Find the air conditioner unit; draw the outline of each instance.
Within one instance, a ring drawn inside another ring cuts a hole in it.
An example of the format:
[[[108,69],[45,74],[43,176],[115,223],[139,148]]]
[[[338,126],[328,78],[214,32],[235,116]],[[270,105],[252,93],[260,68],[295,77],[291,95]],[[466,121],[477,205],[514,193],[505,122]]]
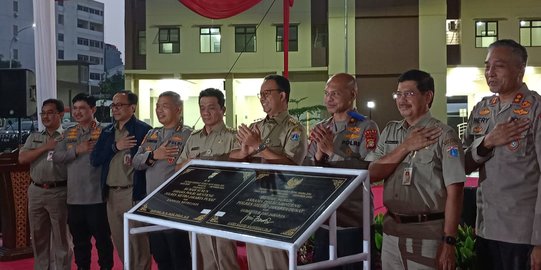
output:
[[[458,29],[459,25],[457,21],[449,21],[447,27],[449,32],[450,31],[458,31]]]

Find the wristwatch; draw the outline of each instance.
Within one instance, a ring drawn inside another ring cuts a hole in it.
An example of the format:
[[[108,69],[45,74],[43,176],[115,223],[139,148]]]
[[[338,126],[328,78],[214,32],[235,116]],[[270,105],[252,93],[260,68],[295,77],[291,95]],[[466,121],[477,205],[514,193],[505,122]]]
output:
[[[264,151],[267,147],[268,146],[264,143],[261,143],[256,150],[254,154],[260,153],[260,152]]]
[[[447,244],[454,246],[455,246],[457,241],[456,238],[457,237],[449,236],[442,236],[442,241]]]

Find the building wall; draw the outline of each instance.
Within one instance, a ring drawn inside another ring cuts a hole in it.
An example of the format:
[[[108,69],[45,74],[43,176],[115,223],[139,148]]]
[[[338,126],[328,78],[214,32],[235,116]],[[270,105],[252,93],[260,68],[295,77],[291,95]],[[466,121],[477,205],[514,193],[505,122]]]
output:
[[[10,44],[14,36],[13,27],[15,24],[20,32],[13,43],[12,48],[18,50],[18,60],[21,64],[21,68],[35,69],[34,50],[34,35],[32,26],[22,31],[23,28],[33,25],[33,6],[32,1],[22,0],[17,1],[11,0],[0,0],[0,51],[1,59],[5,61],[9,61],[10,54],[9,51]],[[18,7],[18,11],[14,11],[14,2],[17,2]]]
[[[139,94],[141,102],[138,109],[139,117],[154,125],[160,125],[152,116],[157,94],[167,90],[172,90],[180,93],[184,100],[185,124],[201,127],[203,123],[198,118],[197,94],[208,86],[205,82],[209,82],[226,93],[226,123],[232,126],[242,123],[250,123],[265,116],[256,96],[264,76],[270,74],[283,74],[283,52],[276,52],[276,25],[282,25],[282,2],[278,1],[265,0],[244,13],[222,20],[214,20],[202,17],[191,11],[175,0],[147,1],[145,14],[146,36],[146,69],[140,70],[133,56],[137,46],[126,47],[127,59],[126,88],[135,90]],[[311,106],[323,104],[323,93],[326,81],[330,74],[341,72],[355,73],[355,25],[354,21],[355,9],[355,0],[347,0],[349,39],[344,39],[344,1],[328,1],[329,19],[328,66],[312,66],[312,53],[311,0],[298,0],[292,6],[290,23],[298,25],[298,51],[289,52],[289,76],[292,87],[290,108]],[[235,25],[256,25],[262,20],[256,35],[257,50],[253,53],[236,53],[234,47],[235,37],[234,33]],[[221,53],[200,53],[199,26],[221,26]],[[180,54],[159,54],[158,34],[160,26],[180,28]],[[129,12],[142,12],[135,8],[127,10],[126,25],[132,25],[142,21]],[[321,117],[319,112],[302,117],[309,126]],[[127,31],[127,43],[135,44],[136,35]],[[264,19],[261,19],[273,2],[275,2]],[[345,53],[346,41],[349,52]],[[171,84],[162,84],[167,81]]]
[[[461,22],[462,40],[461,46],[462,66],[471,67],[471,66],[482,67],[486,56],[486,48],[475,48],[475,19],[498,19],[498,37],[501,39],[510,39],[519,40],[519,25],[520,19],[529,18],[541,18],[541,1],[535,0],[519,0],[515,1],[497,0],[490,1],[490,4],[482,0],[463,0],[461,4],[461,10],[462,18]],[[529,66],[541,66],[541,47],[527,47],[529,55]]]
[[[401,119],[391,93],[396,90],[398,76],[406,70],[419,67],[419,5],[417,0],[392,1],[388,0],[356,0],[356,54],[355,58],[357,79],[359,90],[358,108],[360,112],[367,115],[371,114],[373,119],[382,130],[389,121]],[[375,101],[376,107],[370,112],[366,105],[366,101]]]
[[[62,49],[64,53],[64,60],[78,60],[78,55],[85,55],[89,57],[96,57],[100,59],[99,64],[94,64],[90,65],[90,73],[102,75],[104,72],[104,34],[103,30],[104,26],[104,4],[93,0],[75,0],[71,1],[64,1],[62,5],[56,4],[56,28],[57,52]],[[102,30],[91,30],[78,27],[78,20],[83,20],[91,23],[95,23],[102,26]],[[78,38],[82,38],[99,42],[101,44],[100,48],[87,45],[78,44]],[[97,10],[102,14],[94,14],[88,11],[78,10],[78,5]],[[90,79],[90,85],[97,86],[99,82],[99,78]],[[58,34],[64,34],[64,41],[59,40]],[[59,16],[63,16],[63,24],[59,22]]]

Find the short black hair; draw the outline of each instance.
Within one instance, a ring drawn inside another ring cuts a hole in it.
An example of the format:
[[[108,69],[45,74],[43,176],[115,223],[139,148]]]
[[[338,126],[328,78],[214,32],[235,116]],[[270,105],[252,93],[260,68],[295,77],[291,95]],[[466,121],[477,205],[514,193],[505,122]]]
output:
[[[123,90],[119,91],[115,94],[123,94],[127,95],[129,104],[132,105],[137,105],[138,101],[138,96],[136,94],[129,90]]]
[[[96,98],[85,93],[80,93],[78,94],[72,98],[72,104],[73,104],[79,101],[83,101],[87,103],[91,108],[94,108],[96,105]]]
[[[490,44],[488,48],[489,50],[495,47],[507,47],[511,49],[513,54],[519,58],[523,66],[526,67],[527,63],[528,57],[527,51],[525,47],[515,41],[511,39],[502,39],[494,42]]]
[[[223,92],[215,88],[208,88],[200,92],[199,97],[199,103],[200,105],[201,98],[204,97],[216,97],[221,108],[223,109],[225,105],[225,98]]]
[[[56,108],[58,113],[60,113],[64,112],[64,104],[61,100],[57,99],[48,99],[44,101],[43,102],[42,107],[48,104],[53,104]]]
[[[398,82],[410,81],[414,81],[417,83],[417,87],[420,92],[424,93],[430,91],[435,92],[434,87],[434,80],[430,74],[426,72],[419,70],[413,69],[407,71],[400,75],[399,79],[398,77]]]
[[[434,80],[432,76],[427,72],[415,69],[411,69],[401,74],[397,81],[400,83],[406,81],[415,81],[417,85],[417,89],[424,94],[427,92],[431,91],[435,94]],[[433,100],[429,104],[429,108],[431,107]]]
[[[290,89],[290,84],[289,80],[285,77],[277,74],[269,74],[271,75],[267,75],[264,79],[264,81],[272,80],[276,83],[278,87],[281,91],[286,93],[286,100],[289,101]]]

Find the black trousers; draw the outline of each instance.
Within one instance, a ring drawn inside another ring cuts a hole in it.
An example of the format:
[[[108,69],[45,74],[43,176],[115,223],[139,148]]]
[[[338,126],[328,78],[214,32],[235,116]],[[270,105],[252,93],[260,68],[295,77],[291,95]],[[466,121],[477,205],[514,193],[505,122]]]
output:
[[[98,262],[101,268],[110,269],[113,267],[113,246],[111,238],[111,234],[106,211],[106,203],[82,205],[68,205],[68,225],[73,239],[75,262],[79,268],[90,269],[91,259],[91,253],[92,247],[91,238],[94,236],[96,248],[98,252]]]
[[[189,232],[178,230],[167,230],[163,231],[158,231],[149,233],[150,250],[158,266],[158,270],[188,270],[192,269],[191,250],[189,236]]]
[[[358,253],[363,252],[363,233],[362,228],[352,227],[351,228],[337,229],[337,257],[342,257]],[[329,258],[329,230],[321,227],[315,232],[314,255],[314,261],[316,262],[330,259]],[[374,236],[374,228],[372,225],[370,229],[371,237],[370,249],[371,253],[371,268],[374,269],[375,263],[374,257],[376,249],[373,234]],[[333,268],[328,268],[335,270],[347,270],[362,269],[364,263],[358,262]]]
[[[530,270],[530,256],[533,246],[526,244],[517,244],[498,241],[477,237],[476,241],[477,263],[478,269],[497,270]]]

